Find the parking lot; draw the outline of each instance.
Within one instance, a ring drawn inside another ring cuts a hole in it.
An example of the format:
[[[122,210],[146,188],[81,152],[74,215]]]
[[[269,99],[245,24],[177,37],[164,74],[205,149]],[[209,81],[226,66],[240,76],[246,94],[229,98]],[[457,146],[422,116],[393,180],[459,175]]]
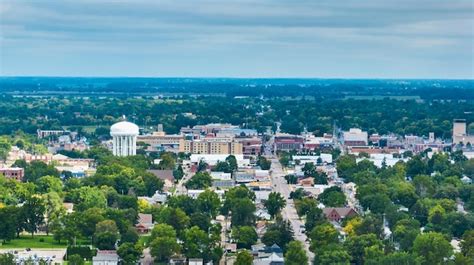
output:
[[[28,258],[33,258],[33,260],[37,261],[41,259],[48,261],[52,264],[63,264],[63,258],[66,253],[66,249],[32,249],[28,251],[24,249],[1,249],[0,253],[10,253],[14,254],[17,259],[17,262],[21,262],[30,259]]]

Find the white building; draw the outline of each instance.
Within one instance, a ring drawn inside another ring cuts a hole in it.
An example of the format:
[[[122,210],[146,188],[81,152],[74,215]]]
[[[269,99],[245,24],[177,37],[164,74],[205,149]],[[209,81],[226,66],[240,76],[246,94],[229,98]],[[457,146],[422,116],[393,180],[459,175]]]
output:
[[[112,250],[98,250],[97,253],[98,254],[94,257],[93,258],[92,264],[95,265],[117,265],[119,260],[119,256],[117,255],[116,251]]]
[[[113,139],[113,154],[117,156],[125,156],[136,155],[136,145],[137,137],[139,133],[139,127],[133,123],[125,121],[115,123],[115,124],[111,126],[110,133]]]
[[[343,132],[344,144],[344,145],[349,146],[366,146],[368,143],[368,134],[366,131],[362,131],[361,129],[354,128],[350,128],[350,130],[348,131]]]

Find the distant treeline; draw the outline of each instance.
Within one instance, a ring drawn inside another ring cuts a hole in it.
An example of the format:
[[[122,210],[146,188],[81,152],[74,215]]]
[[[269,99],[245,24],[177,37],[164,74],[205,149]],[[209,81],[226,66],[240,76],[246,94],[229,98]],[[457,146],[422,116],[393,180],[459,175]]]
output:
[[[474,100],[474,80],[406,80],[362,79],[244,79],[222,78],[110,78],[48,77],[1,77],[0,82],[0,92],[12,94],[35,95],[77,94],[93,96],[112,93],[116,95],[150,95],[173,94],[212,95],[220,94],[230,97],[241,96],[273,98],[278,97],[300,97],[307,96],[317,99],[323,98],[342,99],[348,96],[385,96],[389,97],[404,96],[414,96],[427,100]]]

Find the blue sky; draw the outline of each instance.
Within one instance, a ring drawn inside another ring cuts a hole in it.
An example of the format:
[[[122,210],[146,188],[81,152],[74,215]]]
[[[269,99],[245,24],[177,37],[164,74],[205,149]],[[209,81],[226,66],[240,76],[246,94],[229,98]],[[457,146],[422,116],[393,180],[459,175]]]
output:
[[[179,0],[159,1],[130,0],[126,1],[43,1],[0,0],[0,75],[96,76],[219,77],[295,77],[390,78],[474,78],[474,13],[473,0],[398,0],[388,1],[377,0],[311,1],[295,0],[251,1],[247,0],[183,1]]]

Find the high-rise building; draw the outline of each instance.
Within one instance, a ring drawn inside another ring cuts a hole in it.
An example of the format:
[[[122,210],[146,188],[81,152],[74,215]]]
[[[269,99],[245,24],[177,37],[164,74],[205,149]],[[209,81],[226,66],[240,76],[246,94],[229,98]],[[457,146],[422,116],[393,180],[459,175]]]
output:
[[[125,156],[136,155],[136,143],[137,137],[139,133],[139,127],[133,123],[124,121],[113,124],[110,129],[110,134],[113,139],[113,154],[117,156]]]
[[[207,138],[188,140],[180,139],[179,150],[181,152],[195,154],[242,154],[243,148],[242,144],[236,141],[232,138],[224,138],[211,137]]]

